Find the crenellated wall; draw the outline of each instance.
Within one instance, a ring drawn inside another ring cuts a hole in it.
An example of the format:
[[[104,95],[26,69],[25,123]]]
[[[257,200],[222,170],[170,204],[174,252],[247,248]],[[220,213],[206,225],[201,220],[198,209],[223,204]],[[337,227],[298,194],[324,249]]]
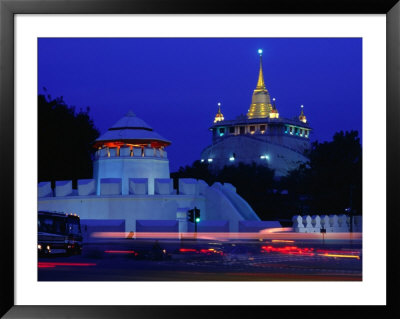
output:
[[[154,194],[150,194],[148,191],[148,178],[129,178],[128,182],[129,194],[122,194],[122,186],[123,180],[119,178],[104,178],[100,180],[100,194],[96,193],[97,186],[95,179],[83,179],[77,181],[77,190],[72,189],[72,180],[62,181],[56,181],[54,191],[51,187],[51,182],[40,182],[38,185],[38,198],[51,197],[82,196],[98,196],[119,195],[170,195],[177,194],[177,190],[173,189],[173,179],[167,178],[158,178],[154,179],[155,190]],[[204,195],[204,191],[200,191],[201,186],[198,184],[204,182],[193,179],[185,178],[179,180],[180,192],[181,195]],[[231,189],[236,192],[235,188]]]
[[[38,186],[38,210],[72,212],[77,213],[82,219],[115,220],[125,220],[126,231],[136,231],[136,220],[177,220],[177,213],[196,207],[201,210],[201,221],[229,221],[229,231],[238,231],[238,222],[242,220],[260,220],[248,204],[236,193],[236,189],[232,185],[216,183],[211,188],[203,180],[185,179],[179,179],[179,194],[173,187],[173,180],[169,178],[154,178],[154,193],[150,194],[148,190],[148,178],[131,178],[126,181],[126,186],[129,190],[128,194],[123,194],[123,188],[124,180],[117,178],[102,178],[98,186],[95,179],[78,180],[78,190],[73,190],[71,181],[58,181],[54,190],[52,190],[50,182],[41,182]],[[181,227],[188,227],[183,225],[181,220]]]

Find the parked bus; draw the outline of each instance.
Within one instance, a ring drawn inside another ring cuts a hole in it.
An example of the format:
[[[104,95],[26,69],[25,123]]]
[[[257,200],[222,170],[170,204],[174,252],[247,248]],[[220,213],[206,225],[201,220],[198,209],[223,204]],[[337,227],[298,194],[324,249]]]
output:
[[[81,254],[82,246],[82,236],[80,224],[80,218],[75,214],[71,214],[43,211],[38,211],[38,252],[40,255],[55,254],[61,253],[70,255],[73,254]]]

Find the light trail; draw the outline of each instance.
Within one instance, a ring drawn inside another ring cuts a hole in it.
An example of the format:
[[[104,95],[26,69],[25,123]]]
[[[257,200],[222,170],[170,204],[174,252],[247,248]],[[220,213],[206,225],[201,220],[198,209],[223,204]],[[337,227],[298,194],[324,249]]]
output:
[[[105,253],[118,254],[133,254],[138,255],[138,253],[132,250],[108,250],[104,251]]]
[[[272,231],[263,231],[256,233],[226,232],[203,232],[195,234],[191,232],[180,233],[178,232],[94,232],[91,236],[95,238],[112,239],[123,239],[127,238],[146,239],[192,239],[215,240],[225,241],[228,240],[239,240],[244,239],[263,240],[267,239],[272,240],[322,240],[326,241],[333,240],[362,240],[362,233],[327,233],[323,234],[319,233],[307,233],[285,232],[280,232],[277,230],[287,230],[287,228],[279,228]]]
[[[327,254],[318,254],[318,256],[330,257],[339,258],[351,258],[360,259],[360,256],[353,255],[349,255],[333,254],[329,254],[325,253]]]
[[[296,241],[292,240],[271,240],[272,243],[293,243]]]
[[[313,252],[314,248],[300,248],[296,246],[275,247],[274,247],[270,245],[268,246],[263,246],[261,247],[261,251],[265,253],[276,252],[283,254],[288,254],[292,255],[293,254],[305,256],[312,256],[316,255]]]
[[[59,266],[76,266],[81,267],[92,266],[96,266],[96,264],[94,263],[77,263],[59,262],[38,262],[38,268],[53,268]]]

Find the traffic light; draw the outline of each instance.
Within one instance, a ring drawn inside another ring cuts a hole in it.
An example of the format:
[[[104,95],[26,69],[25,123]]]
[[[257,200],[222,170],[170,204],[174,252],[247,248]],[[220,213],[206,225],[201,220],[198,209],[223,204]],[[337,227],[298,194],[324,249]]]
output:
[[[199,223],[200,221],[200,208],[199,210],[196,206],[194,209],[188,210],[187,218],[189,222],[195,223]]]
[[[188,210],[188,214],[187,219],[188,217],[188,221],[193,223],[195,218],[195,213],[194,209],[190,209],[192,210]]]
[[[200,209],[199,209],[195,207],[194,210],[195,215],[194,218],[195,218],[195,222],[198,223],[200,222]]]

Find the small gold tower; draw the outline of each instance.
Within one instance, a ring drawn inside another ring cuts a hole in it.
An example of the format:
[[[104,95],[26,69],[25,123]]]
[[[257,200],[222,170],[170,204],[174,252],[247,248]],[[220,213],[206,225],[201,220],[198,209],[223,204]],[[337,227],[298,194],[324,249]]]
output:
[[[218,103],[218,112],[215,117],[214,122],[215,123],[219,122],[224,120],[224,117],[222,113],[221,112],[221,107],[220,109],[221,103]]]
[[[299,120],[304,123],[308,123],[307,122],[306,116],[305,116],[303,111],[304,105],[301,105],[301,113],[299,117]]]
[[[256,88],[253,93],[252,100],[247,116],[249,119],[260,118],[265,118],[269,117],[273,118],[277,118],[276,114],[278,114],[277,110],[273,111],[274,107],[272,106],[269,93],[265,86],[263,75],[262,60],[262,50],[259,48],[258,52],[260,56],[260,65],[259,76]],[[275,114],[272,116],[270,116],[271,112]]]
[[[279,113],[277,109],[276,108],[275,102],[275,98],[273,98],[273,101],[271,113],[269,115],[270,118],[279,118]]]

